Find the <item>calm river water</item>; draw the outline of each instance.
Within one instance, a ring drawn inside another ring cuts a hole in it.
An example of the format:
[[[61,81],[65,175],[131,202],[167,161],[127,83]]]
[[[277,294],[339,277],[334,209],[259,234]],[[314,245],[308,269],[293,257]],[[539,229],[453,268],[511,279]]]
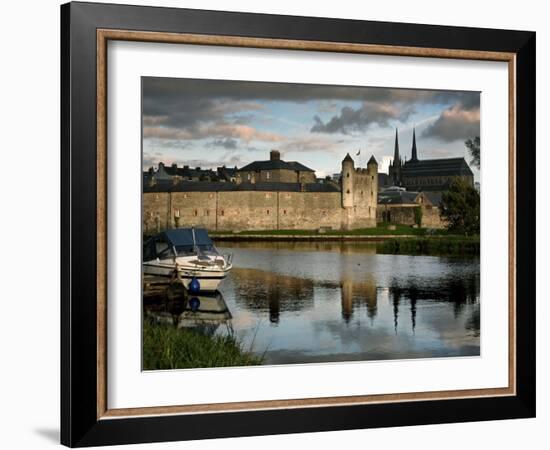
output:
[[[221,252],[233,254],[234,267],[229,277],[221,284],[217,302],[226,305],[231,318],[225,312],[223,324],[210,326],[213,333],[234,332],[245,348],[263,356],[265,364],[274,364],[463,356],[480,355],[479,258],[391,255],[377,254],[374,246],[358,243],[277,242],[235,243],[222,242],[218,247]]]

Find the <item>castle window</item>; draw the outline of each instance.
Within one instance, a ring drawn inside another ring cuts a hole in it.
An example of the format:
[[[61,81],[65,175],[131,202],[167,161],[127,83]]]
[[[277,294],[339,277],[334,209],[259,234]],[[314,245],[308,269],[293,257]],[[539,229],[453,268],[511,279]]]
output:
[[[198,215],[198,211],[196,210],[194,210],[194,216],[197,216]]]
[[[285,210],[287,209],[283,210],[283,214],[286,215],[287,211]]]
[[[249,180],[250,182],[251,178],[251,174],[249,173],[247,173],[247,180]]]
[[[184,194],[184,198],[188,198],[188,194]]]
[[[270,178],[270,173],[268,170],[266,173],[266,179],[269,180]]]
[[[221,216],[224,216],[224,210],[221,210]]]
[[[362,191],[361,189],[360,194],[363,195],[363,190]]]
[[[349,171],[346,175],[346,176],[348,179],[350,175],[349,173]]]
[[[372,181],[374,181],[374,175],[371,177]]]
[[[209,210],[207,210],[209,209],[205,210],[206,216],[209,216]]]
[[[269,208],[267,211],[266,209],[266,214],[269,215],[270,213]]]
[[[349,189],[345,192],[348,194],[350,194],[350,190]]]

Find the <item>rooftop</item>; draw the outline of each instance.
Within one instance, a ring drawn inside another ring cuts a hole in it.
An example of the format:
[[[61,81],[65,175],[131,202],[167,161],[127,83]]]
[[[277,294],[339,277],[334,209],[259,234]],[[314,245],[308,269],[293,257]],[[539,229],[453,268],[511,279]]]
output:
[[[473,176],[473,173],[464,158],[446,158],[444,159],[438,159],[418,160],[414,161],[410,160],[405,162],[402,168],[402,173],[404,177],[411,176],[417,177],[424,176]]]
[[[258,161],[255,161],[239,169],[239,171],[250,171],[273,170],[278,170],[283,169],[295,171],[303,171],[314,172],[313,170],[307,167],[300,163],[293,161],[273,160]]]

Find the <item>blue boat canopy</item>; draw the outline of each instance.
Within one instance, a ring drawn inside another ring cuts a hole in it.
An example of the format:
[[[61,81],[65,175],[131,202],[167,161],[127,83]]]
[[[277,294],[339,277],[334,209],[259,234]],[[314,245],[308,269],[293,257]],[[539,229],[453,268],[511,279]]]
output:
[[[162,232],[161,235],[164,239],[174,247],[187,246],[193,246],[194,244],[198,246],[209,246],[213,245],[213,242],[209,236],[207,230],[203,228],[181,228],[177,229],[172,229]],[[194,233],[194,239],[193,239],[193,231]]]

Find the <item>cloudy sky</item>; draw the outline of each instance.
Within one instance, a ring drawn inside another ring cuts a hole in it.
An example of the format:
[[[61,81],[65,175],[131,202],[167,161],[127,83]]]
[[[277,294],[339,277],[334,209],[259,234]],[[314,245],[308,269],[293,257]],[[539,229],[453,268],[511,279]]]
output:
[[[143,77],[143,170],[159,162],[214,168],[222,165],[239,167],[256,160],[267,160],[271,149],[280,149],[283,160],[298,161],[315,170],[319,177],[339,172],[341,161],[348,151],[360,166],[364,166],[372,154],[376,157],[383,171],[393,153],[395,129],[399,128],[399,143],[402,157],[410,158],[413,126],[416,126],[417,146],[420,159],[426,158],[465,157],[467,161],[471,159],[464,145],[465,140],[479,135],[480,97],[477,92],[421,90],[239,81],[160,78]]]

